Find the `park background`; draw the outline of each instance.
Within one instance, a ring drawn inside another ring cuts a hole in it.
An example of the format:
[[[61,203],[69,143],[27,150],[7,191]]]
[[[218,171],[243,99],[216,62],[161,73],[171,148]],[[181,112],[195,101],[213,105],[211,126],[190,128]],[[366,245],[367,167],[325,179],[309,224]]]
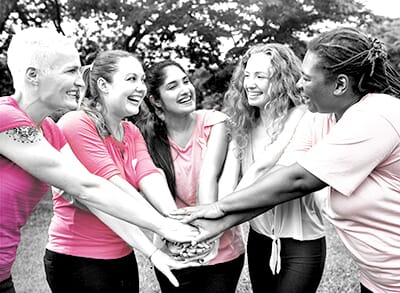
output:
[[[393,65],[400,71],[400,4],[397,0],[200,0],[6,0],[0,0],[0,96],[14,93],[11,77],[6,65],[6,53],[11,37],[16,31],[29,26],[50,27],[74,39],[81,58],[82,65],[90,64],[99,51],[110,49],[121,49],[133,52],[141,58],[146,66],[163,59],[170,58],[177,60],[187,68],[197,89],[198,107],[220,109],[233,69],[239,57],[252,45],[259,43],[276,42],[288,44],[301,59],[305,54],[307,40],[320,32],[343,25],[356,27],[384,41]],[[22,232],[22,240],[13,270],[14,279],[18,293],[50,293],[46,283],[42,259],[47,239],[47,229],[52,213],[51,197],[47,195],[39,204]],[[359,291],[358,271],[337,236],[332,226],[326,221],[328,252],[324,275],[318,293],[351,293]],[[142,293],[159,292],[151,265],[141,254],[137,252]],[[245,265],[238,288],[237,293],[251,292],[247,269]]]

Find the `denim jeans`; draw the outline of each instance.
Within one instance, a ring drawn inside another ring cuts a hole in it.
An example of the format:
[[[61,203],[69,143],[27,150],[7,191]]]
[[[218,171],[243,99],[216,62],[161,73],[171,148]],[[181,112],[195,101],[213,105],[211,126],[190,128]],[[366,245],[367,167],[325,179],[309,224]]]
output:
[[[125,257],[117,259],[96,259],[72,256],[53,252],[46,249],[44,260],[47,281],[53,293],[111,293],[126,293],[139,292],[139,280],[137,264],[135,256],[133,252]]]
[[[316,292],[322,276],[326,255],[326,242],[324,237],[319,239],[307,241],[300,241],[290,238],[281,238],[281,269],[279,273],[274,275],[269,266],[269,262],[271,254],[272,239],[256,232],[250,228],[247,247],[249,273],[253,291],[255,293],[309,293]]]
[[[177,288],[172,285],[165,276],[156,269],[155,270],[157,278],[159,282],[162,293],[235,293],[238,282],[244,263],[244,255],[242,255],[237,258],[228,262],[211,265],[181,269],[172,271],[181,285]]]
[[[10,278],[4,280],[0,282],[0,293],[14,293],[16,292],[13,284],[12,277],[8,277]]]

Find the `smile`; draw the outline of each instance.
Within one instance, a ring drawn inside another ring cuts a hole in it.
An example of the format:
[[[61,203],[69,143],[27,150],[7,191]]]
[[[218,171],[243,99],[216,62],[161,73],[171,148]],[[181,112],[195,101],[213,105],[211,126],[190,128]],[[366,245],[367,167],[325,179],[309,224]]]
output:
[[[178,99],[177,102],[178,103],[183,104],[188,103],[192,101],[191,95],[187,95],[183,97]]]

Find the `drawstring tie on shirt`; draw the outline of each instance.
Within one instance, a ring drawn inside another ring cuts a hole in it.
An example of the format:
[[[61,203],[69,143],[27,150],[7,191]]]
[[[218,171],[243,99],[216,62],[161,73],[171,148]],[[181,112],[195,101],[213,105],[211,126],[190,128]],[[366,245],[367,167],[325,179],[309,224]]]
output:
[[[279,274],[281,267],[281,259],[280,255],[281,249],[281,242],[280,238],[277,238],[276,235],[273,235],[272,238],[272,245],[270,261],[269,262],[270,268],[273,274]]]

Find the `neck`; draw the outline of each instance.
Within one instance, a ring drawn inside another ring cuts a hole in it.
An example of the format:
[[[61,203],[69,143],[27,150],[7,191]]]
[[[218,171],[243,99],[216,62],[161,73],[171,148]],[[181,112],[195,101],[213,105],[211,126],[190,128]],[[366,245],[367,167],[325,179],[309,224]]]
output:
[[[39,97],[30,96],[22,93],[23,92],[16,92],[12,97],[16,100],[19,106],[38,126],[40,126],[43,120],[55,111],[56,110],[49,109],[47,105],[42,102],[41,101]],[[29,99],[28,99],[24,97],[29,97]]]
[[[268,129],[272,123],[273,121],[273,119],[271,119],[271,115],[268,114],[269,110],[263,109],[265,108],[260,108],[260,116],[259,123],[263,123],[262,124],[265,129]]]
[[[189,129],[193,122],[195,117],[193,111],[189,114],[180,116],[176,115],[165,115],[165,122],[167,126],[168,131],[183,132]]]
[[[191,112],[190,114],[181,116],[173,115],[170,116],[166,115],[165,117],[165,121],[167,128],[169,137],[170,137],[177,143],[181,146],[185,146],[189,140],[192,134],[195,120],[195,113]]]
[[[339,121],[343,115],[347,110],[348,109],[353,105],[360,101],[362,97],[361,95],[354,95],[350,97],[352,98],[342,100],[346,101],[340,110],[334,113],[335,115],[336,121]]]
[[[124,134],[122,125],[121,123],[122,119],[112,119],[109,117],[105,117],[105,121],[107,125],[108,130],[110,131],[112,136],[116,139],[122,142]]]

